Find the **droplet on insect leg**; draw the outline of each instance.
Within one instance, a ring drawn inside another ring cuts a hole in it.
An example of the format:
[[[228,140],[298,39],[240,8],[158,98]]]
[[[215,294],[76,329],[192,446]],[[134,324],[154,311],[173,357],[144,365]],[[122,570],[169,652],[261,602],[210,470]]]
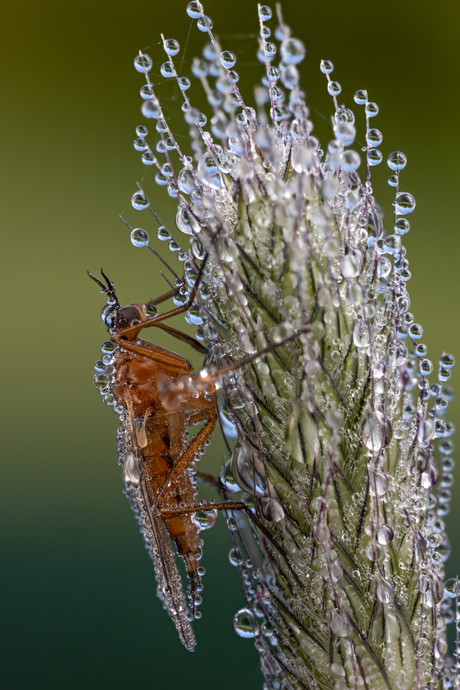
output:
[[[149,410],[146,410],[141,428],[138,434],[137,438],[137,442],[140,448],[144,448],[148,445],[148,441],[145,428],[146,422],[150,409],[149,407]]]

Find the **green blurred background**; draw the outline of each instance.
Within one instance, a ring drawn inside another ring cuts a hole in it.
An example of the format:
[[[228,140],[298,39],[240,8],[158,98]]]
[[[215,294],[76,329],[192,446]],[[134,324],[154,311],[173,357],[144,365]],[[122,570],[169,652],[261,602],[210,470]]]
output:
[[[259,688],[262,682],[254,646],[233,633],[232,616],[243,603],[236,570],[227,563],[230,541],[222,522],[205,535],[203,620],[194,625],[199,643],[194,654],[186,653],[155,595],[153,572],[122,490],[115,445],[116,416],[102,403],[90,380],[106,333],[99,316],[103,298],[84,272],[104,267],[116,284],[122,301],[144,301],[164,289],[155,259],[146,251],[133,248],[117,215],[126,212],[131,221],[149,230],[157,248],[154,223],[130,208],[130,198],[145,171],[132,145],[135,126],[141,123],[139,89],[143,81],[132,66],[137,50],[158,43],[160,31],[187,46],[182,75],[189,75],[190,61],[206,41],[185,13],[186,1],[152,2],[20,0],[3,6],[0,48],[3,225],[2,300],[2,495],[1,500],[2,568],[3,688],[49,689],[167,687]],[[284,0],[285,17],[309,48],[302,79],[321,139],[329,135],[331,104],[319,66],[321,57],[333,60],[347,106],[358,88],[366,88],[381,110],[374,122],[384,133],[383,154],[401,148],[410,161],[402,176],[402,187],[416,196],[417,206],[406,243],[413,277],[409,286],[416,320],[423,324],[430,355],[435,362],[444,348],[458,357],[460,283],[458,276],[459,93],[458,8],[451,0],[368,1],[312,3]],[[256,2],[208,0],[205,5],[224,46],[237,54],[243,92],[250,97],[252,85],[262,72],[255,59],[257,15]],[[459,509],[455,500],[448,520],[454,553],[447,565],[450,575],[460,571]],[[144,184],[159,213],[173,226],[173,207],[163,190],[155,186],[151,169]],[[157,88],[174,131],[181,131],[178,94],[168,85]],[[375,169],[375,196],[390,210],[391,190],[386,184],[388,168]],[[224,449],[217,438],[201,465],[217,473]],[[156,71],[165,58],[159,44],[149,49]],[[453,404],[449,416],[460,427],[458,403]],[[161,341],[188,356],[187,348]]]

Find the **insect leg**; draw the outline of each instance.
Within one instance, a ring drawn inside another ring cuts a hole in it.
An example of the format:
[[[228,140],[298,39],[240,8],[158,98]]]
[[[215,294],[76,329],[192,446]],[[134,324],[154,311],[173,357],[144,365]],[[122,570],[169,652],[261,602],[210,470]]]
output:
[[[211,437],[217,421],[217,412],[214,406],[210,406],[209,415],[207,420],[203,426],[192,439],[185,450],[179,457],[166,478],[164,483],[157,496],[157,504],[160,510],[162,504],[169,493],[176,486],[178,481],[193,461],[195,457],[205,446],[206,441]]]
[[[168,517],[195,512],[202,510],[209,510],[214,509],[226,511],[231,511],[236,510],[245,512],[248,517],[264,535],[270,543],[278,552],[286,563],[291,573],[296,581],[301,587],[305,587],[304,583],[300,580],[291,563],[287,555],[282,548],[276,541],[273,536],[258,517],[250,509],[244,502],[233,502],[229,501],[221,503],[208,503],[196,504],[192,506],[170,510],[166,508],[159,507],[159,511],[163,517]]]

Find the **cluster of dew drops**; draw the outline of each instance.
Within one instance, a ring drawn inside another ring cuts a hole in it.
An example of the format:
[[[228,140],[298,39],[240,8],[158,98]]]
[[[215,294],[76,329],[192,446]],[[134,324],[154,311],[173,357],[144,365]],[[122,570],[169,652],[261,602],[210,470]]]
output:
[[[147,83],[141,88],[142,114],[150,120],[156,120],[156,132],[160,135],[154,152],[147,142],[148,129],[144,124],[137,127],[134,148],[142,154],[142,163],[156,168],[155,182],[166,189],[170,197],[178,199],[176,225],[183,234],[190,236],[191,251],[183,250],[157,216],[141,186],[132,198],[132,207],[139,211],[152,210],[159,225],[156,236],[184,263],[185,280],[176,276],[176,286],[180,288],[174,303],[185,304],[197,272],[195,260],[204,259],[204,251],[199,239],[200,226],[185,196],[189,194],[192,205],[200,203],[203,184],[218,197],[221,185],[221,173],[229,173],[241,153],[241,145],[234,128],[252,123],[257,128],[256,111],[243,103],[238,87],[239,76],[235,70],[236,56],[228,50],[217,52],[212,32],[213,20],[205,15],[201,3],[191,0],[186,13],[197,22],[198,29],[211,37],[203,50],[203,58],[193,60],[192,73],[202,84],[213,112],[210,127],[215,138],[224,140],[225,147],[219,146],[205,130],[208,116],[193,107],[187,93],[191,85],[190,80],[177,74],[173,59],[181,49],[175,39],[162,39],[167,59],[159,69],[164,79],[175,79],[183,97],[182,109],[186,123],[190,125],[191,147],[198,165],[195,170],[192,157],[183,153],[170,128],[149,76],[153,60],[142,52],[134,60],[136,70],[145,75]],[[388,156],[387,163],[391,171],[388,184],[395,189],[394,208],[394,234],[381,238],[369,236],[367,242],[379,254],[378,271],[382,286],[390,282],[391,273],[399,278],[396,290],[394,279],[392,287],[397,314],[397,336],[400,342],[409,337],[414,349],[409,355],[403,343],[408,374],[412,377],[412,388],[418,388],[420,401],[425,404],[432,398],[434,403],[418,433],[420,448],[416,471],[422,474],[422,486],[429,490],[439,481],[439,472],[430,460],[433,456],[433,439],[439,439],[441,471],[437,497],[430,500],[428,517],[434,557],[445,561],[450,553],[442,519],[449,511],[454,463],[452,458],[453,444],[449,438],[454,432],[454,426],[441,418],[453,396],[452,389],[446,386],[454,363],[453,355],[445,354],[439,359],[438,382],[431,385],[428,379],[434,368],[427,356],[427,348],[420,340],[424,331],[409,311],[410,302],[406,287],[411,275],[402,238],[411,229],[408,217],[416,207],[412,194],[400,190],[400,174],[408,162],[403,152],[395,151]],[[305,48],[299,40],[291,37],[290,29],[281,19],[274,32],[275,38],[281,42],[281,63],[279,68],[271,64],[277,52],[277,46],[270,41],[271,29],[265,24],[273,17],[270,7],[259,6],[260,34],[258,58],[266,67],[259,93],[269,93],[270,114],[273,122],[289,129],[294,140],[298,135],[298,120],[289,121],[295,111],[295,93],[298,83],[297,66],[305,57]],[[235,542],[229,556],[231,564],[241,568],[248,605],[237,613],[234,620],[235,630],[243,638],[254,638],[260,652],[263,648],[262,637],[276,646],[276,635],[269,621],[271,603],[263,574],[255,568],[248,553],[243,554]],[[329,161],[340,153],[342,169],[354,175],[361,164],[361,156],[354,150],[343,148],[355,142],[354,112],[338,104],[337,99],[341,92],[341,85],[332,79],[333,63],[322,59],[320,68],[327,78],[327,89],[335,105],[334,138],[328,145]],[[370,203],[374,203],[370,170],[384,161],[380,148],[383,138],[381,131],[369,125],[379,111],[377,104],[370,101],[365,89],[355,93],[354,102],[364,107],[366,122],[366,146],[361,150],[365,153],[366,169],[365,192]],[[107,341],[102,347],[103,357],[97,363],[94,384],[101,392],[107,405],[115,405],[115,412],[121,413],[107,388],[107,368],[112,365],[113,344]],[[460,588],[456,578],[446,582],[441,610],[447,624],[455,620],[460,631]],[[130,228],[133,246],[151,248],[148,232],[141,228]],[[186,317],[189,322],[198,326],[197,338],[203,339],[203,320],[197,310],[192,309]],[[345,208],[352,212],[360,203],[359,194],[349,190],[344,199]],[[341,267],[344,277],[357,275],[351,259],[343,256]],[[176,152],[183,166],[176,176],[169,155],[170,151]],[[353,332],[356,346],[366,346],[366,333]],[[223,480],[229,491],[241,490],[239,486],[224,476]],[[456,618],[448,605],[448,598],[456,598],[458,613]],[[280,80],[291,93],[290,104],[286,104],[284,93],[278,84]],[[238,521],[233,516],[228,522],[233,533],[238,532]],[[408,400],[404,414],[408,418],[414,413],[413,404]],[[326,159],[322,169],[326,174],[333,164]],[[235,432],[227,418],[226,424],[230,437]],[[113,309],[113,304],[108,303],[103,321]],[[315,137],[309,136],[310,148],[315,149]],[[156,154],[164,155],[167,162],[161,163]],[[214,88],[210,86],[209,77],[216,77]],[[423,575],[420,579],[420,591],[424,588]],[[206,151],[212,151],[212,157],[206,156]],[[322,154],[318,141],[317,152]]]

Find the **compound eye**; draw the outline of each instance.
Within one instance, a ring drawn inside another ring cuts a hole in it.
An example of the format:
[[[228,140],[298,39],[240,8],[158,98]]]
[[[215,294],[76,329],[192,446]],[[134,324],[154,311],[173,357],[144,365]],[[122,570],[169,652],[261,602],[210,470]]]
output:
[[[117,314],[116,327],[119,329],[126,328],[130,326],[132,321],[137,320],[135,321],[139,322],[139,313],[137,309],[133,306],[127,306],[119,309]]]

